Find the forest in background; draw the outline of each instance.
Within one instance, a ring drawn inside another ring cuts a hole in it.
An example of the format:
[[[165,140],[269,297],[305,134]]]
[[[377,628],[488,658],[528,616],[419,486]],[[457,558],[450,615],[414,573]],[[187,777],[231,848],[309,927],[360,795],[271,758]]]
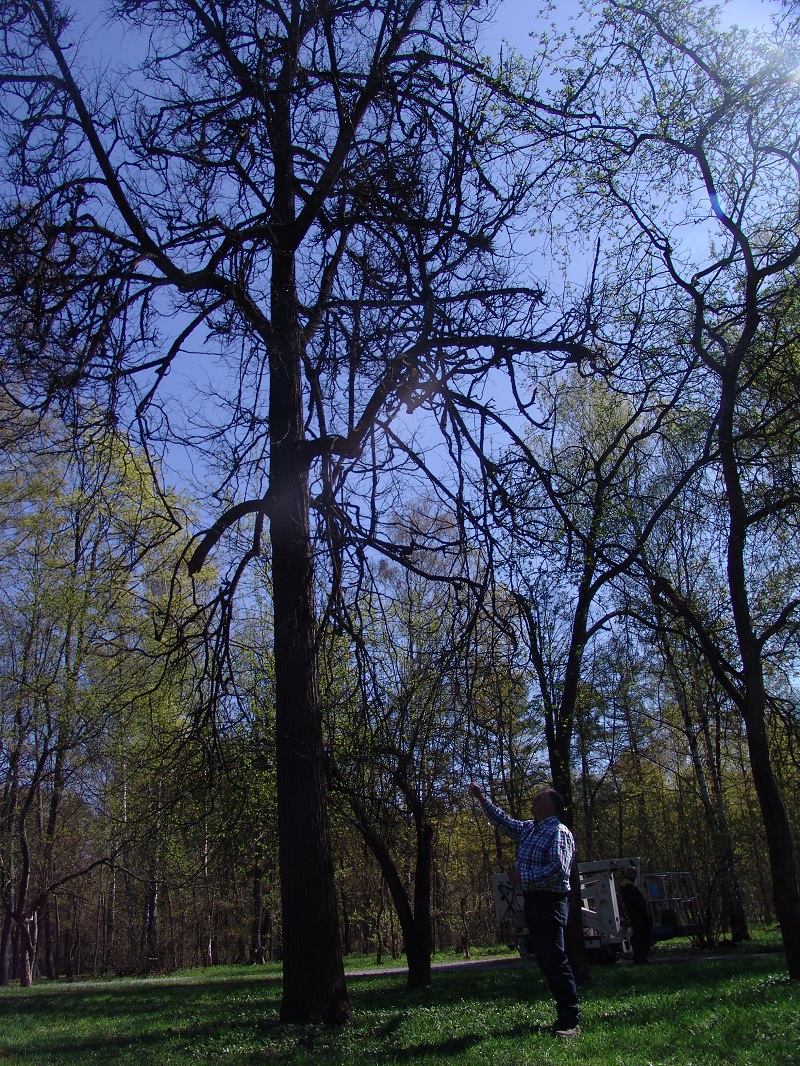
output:
[[[35,974],[139,973],[282,957],[275,807],[274,714],[268,578],[262,572],[229,637],[235,688],[210,712],[204,693],[204,632],[186,588],[177,593],[174,559],[186,535],[160,504],[143,457],[115,434],[98,435],[77,459],[61,424],[32,422],[5,451],[11,465],[2,485],[2,711],[4,926],[0,947],[4,982],[21,977],[27,931]],[[477,616],[464,593],[450,583],[381,562],[359,598],[359,640],[333,630],[323,634],[321,656],[338,899],[345,952],[397,957],[404,949],[402,928],[372,841],[384,847],[409,899],[413,902],[422,832],[430,831],[430,915],[433,951],[502,943],[491,896],[491,876],[513,863],[513,846],[497,834],[467,796],[464,783],[477,776],[517,816],[526,817],[535,791],[551,779],[543,709],[527,642],[527,618],[500,582]],[[678,683],[672,657],[688,650],[630,619],[623,606],[633,589],[618,586],[620,623],[600,630],[585,661],[573,744],[574,826],[581,860],[636,854],[647,871],[691,870],[697,878],[711,945],[736,932],[735,891],[746,923],[775,921],[768,859],[741,721],[695,658]],[[800,786],[794,718],[785,714],[772,722],[773,751],[787,797]],[[551,621],[553,669],[566,652],[557,612]],[[168,628],[181,633],[176,652]]]
[[[407,953],[410,988],[429,983],[431,950],[497,942],[489,880],[512,856],[465,796],[471,778],[518,816],[544,781],[564,792],[581,859],[639,854],[645,870],[692,870],[714,938],[746,939],[749,921],[778,921],[792,978],[800,976],[800,897],[797,863],[799,554],[797,208],[800,185],[800,39],[791,7],[760,33],[722,27],[715,12],[676,1],[588,7],[575,35],[537,23],[540,49],[532,64],[509,52],[494,66],[481,54],[479,6],[421,1],[119,0],[117,17],[147,32],[148,53],[131,79],[84,67],[67,18],[54,4],[22,0],[3,11],[3,141],[7,159],[0,234],[3,474],[0,483],[0,892],[0,980],[283,959],[283,1020],[342,1020],[349,1014],[340,952]],[[186,458],[186,486],[167,486],[162,465],[178,448]]]

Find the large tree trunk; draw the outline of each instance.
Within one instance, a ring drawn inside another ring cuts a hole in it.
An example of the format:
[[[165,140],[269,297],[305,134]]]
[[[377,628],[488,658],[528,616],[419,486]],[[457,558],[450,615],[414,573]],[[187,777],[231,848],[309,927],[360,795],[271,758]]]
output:
[[[35,935],[31,935],[31,925],[34,920],[34,914],[27,914],[31,864],[30,851],[25,824],[27,809],[23,809],[19,822],[19,835],[21,854],[21,869],[14,917],[19,937],[19,978],[21,987],[31,987],[35,947]]]
[[[105,910],[103,968],[106,972],[113,970],[116,941],[116,892],[117,878],[116,861],[112,859],[109,873],[108,886],[106,892],[106,906]]]
[[[26,988],[31,987],[32,983],[34,954],[35,954],[35,940],[30,931],[30,923],[34,922],[34,917],[30,916],[27,921],[23,919],[17,923],[20,935],[20,986]]]
[[[270,352],[270,431],[271,441],[269,502],[275,639],[275,676],[277,787],[283,933],[283,994],[280,1018],[285,1022],[344,1022],[350,1015],[341,947],[327,809],[322,720],[318,683],[308,463],[301,449],[304,442],[303,403],[300,375],[302,352],[293,253],[274,250],[272,284],[272,315],[273,341]],[[276,205],[282,205],[290,225],[294,192],[287,174],[276,176]],[[289,162],[288,117],[285,121]]]
[[[576,982],[586,982],[591,980],[591,972],[588,959],[583,928],[582,907],[582,899],[578,866],[577,850],[570,878],[569,910],[567,926],[565,932],[565,947]],[[573,817],[572,813],[573,795],[571,776],[568,772],[566,776],[560,780],[554,775],[553,784],[555,789],[563,795],[565,800],[565,811],[563,819],[568,828],[573,829]]]
[[[276,736],[279,845],[283,933],[283,994],[280,1019],[285,1022],[319,1022],[340,1023],[350,1016],[341,949],[325,791],[321,718],[317,691],[310,550],[303,557],[286,549],[284,536],[274,528],[284,523],[273,522],[276,695]],[[303,515],[295,511],[297,527]]]
[[[142,949],[147,969],[151,969],[159,963],[158,950],[159,900],[159,891],[160,883],[157,862],[153,859],[145,886],[143,915],[142,922]]]

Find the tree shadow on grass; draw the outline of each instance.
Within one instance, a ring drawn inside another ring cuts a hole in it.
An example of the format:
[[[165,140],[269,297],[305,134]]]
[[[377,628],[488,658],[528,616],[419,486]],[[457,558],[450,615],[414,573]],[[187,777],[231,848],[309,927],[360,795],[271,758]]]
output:
[[[168,1052],[177,1053],[193,1045],[258,1044],[278,1023],[279,981],[268,987],[262,979],[250,983],[221,980],[176,986],[160,985],[6,995],[0,998],[0,1029],[6,1037],[0,1046],[0,1061],[5,1051],[15,1062],[100,1063],[119,1061],[163,1061]]]
[[[487,972],[454,972],[435,977],[431,990],[406,992],[403,975],[352,977],[348,981],[355,1018],[353,1024],[339,1029],[320,1026],[284,1026],[279,1021],[280,978],[268,977],[204,979],[189,983],[120,983],[107,986],[42,988],[2,993],[0,1008],[0,1061],[6,1048],[14,1062],[67,1064],[187,1061],[194,1058],[238,1064],[263,1062],[380,1063],[446,1062],[470,1054],[491,1061],[491,1048],[498,1041],[552,1040],[548,1024],[553,1006],[543,979],[537,968]],[[757,1013],[749,1009],[755,993],[759,1007],[765,999],[787,1000],[794,990],[787,978],[761,960],[627,968],[597,968],[594,980],[581,988],[586,1029],[612,1040],[633,1030],[639,1041],[653,1029],[651,1043],[664,1037],[659,1021],[685,1011],[687,1026],[698,1027],[697,1038],[688,1029],[678,1040],[685,1050],[702,1038],[723,1049],[747,1043]],[[764,1038],[772,1046],[771,1028],[785,1023],[785,1012],[764,1020]],[[705,1032],[705,1018],[714,1017],[713,1031]]]
[[[104,989],[79,990],[10,994],[0,997],[0,1018],[7,1014],[40,1016],[44,1011],[57,1015],[78,1012],[84,1017],[114,1014],[123,1015],[183,1006],[203,1004],[205,1010],[215,1001],[221,1009],[231,1000],[231,994],[250,987],[254,993],[262,993],[265,1001],[277,1003],[280,995],[280,985],[277,981],[271,989],[265,989],[265,982],[260,981],[249,986],[243,983],[232,986],[230,982],[222,980],[179,986],[139,986],[135,988],[115,987]]]
[[[371,995],[379,996],[383,1002],[391,1001],[399,1009],[407,1009],[415,1004],[444,1005],[458,999],[468,999],[478,1002],[495,1002],[497,998],[511,995],[534,1000],[549,996],[543,976],[535,965],[524,968],[509,968],[505,970],[452,970],[442,974],[434,974],[432,986],[426,990],[409,991],[405,988],[405,974],[348,977],[348,987],[354,1000]]]
[[[440,1060],[458,1055],[483,1042],[485,1038],[478,1035],[466,1035],[447,1038],[437,1042],[427,1042],[414,1045],[403,1049],[395,1050],[392,1056],[392,1062],[409,1062],[419,1058],[434,1056]]]

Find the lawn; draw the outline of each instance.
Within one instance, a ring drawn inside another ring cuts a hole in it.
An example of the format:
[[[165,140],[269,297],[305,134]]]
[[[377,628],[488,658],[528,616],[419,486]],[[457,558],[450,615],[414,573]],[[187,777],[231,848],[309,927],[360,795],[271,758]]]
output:
[[[348,977],[354,1020],[342,1028],[283,1026],[278,1021],[280,978],[277,967],[209,969],[162,978],[100,982],[42,982],[27,990],[0,989],[0,1062],[27,1064],[182,1064],[196,1063],[353,1064],[359,1066],[444,1063],[498,1066],[800,1066],[800,984],[789,981],[781,954],[684,960],[657,956],[647,968],[620,964],[594,967],[591,982],[582,987],[585,1031],[573,1041],[558,1041],[547,1031],[553,1012],[541,977],[535,967],[508,957],[495,959],[482,966],[463,966],[436,972],[432,991],[407,994],[402,974],[382,972]]]

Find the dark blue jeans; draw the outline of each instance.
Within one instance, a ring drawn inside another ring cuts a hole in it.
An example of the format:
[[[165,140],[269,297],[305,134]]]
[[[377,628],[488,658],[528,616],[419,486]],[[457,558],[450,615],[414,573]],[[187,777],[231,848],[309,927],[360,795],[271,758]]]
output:
[[[530,938],[537,964],[544,974],[556,1004],[559,1023],[573,1025],[578,1023],[581,1014],[574,976],[564,948],[564,934],[568,913],[568,899],[566,894],[541,891],[523,893],[524,911]]]

